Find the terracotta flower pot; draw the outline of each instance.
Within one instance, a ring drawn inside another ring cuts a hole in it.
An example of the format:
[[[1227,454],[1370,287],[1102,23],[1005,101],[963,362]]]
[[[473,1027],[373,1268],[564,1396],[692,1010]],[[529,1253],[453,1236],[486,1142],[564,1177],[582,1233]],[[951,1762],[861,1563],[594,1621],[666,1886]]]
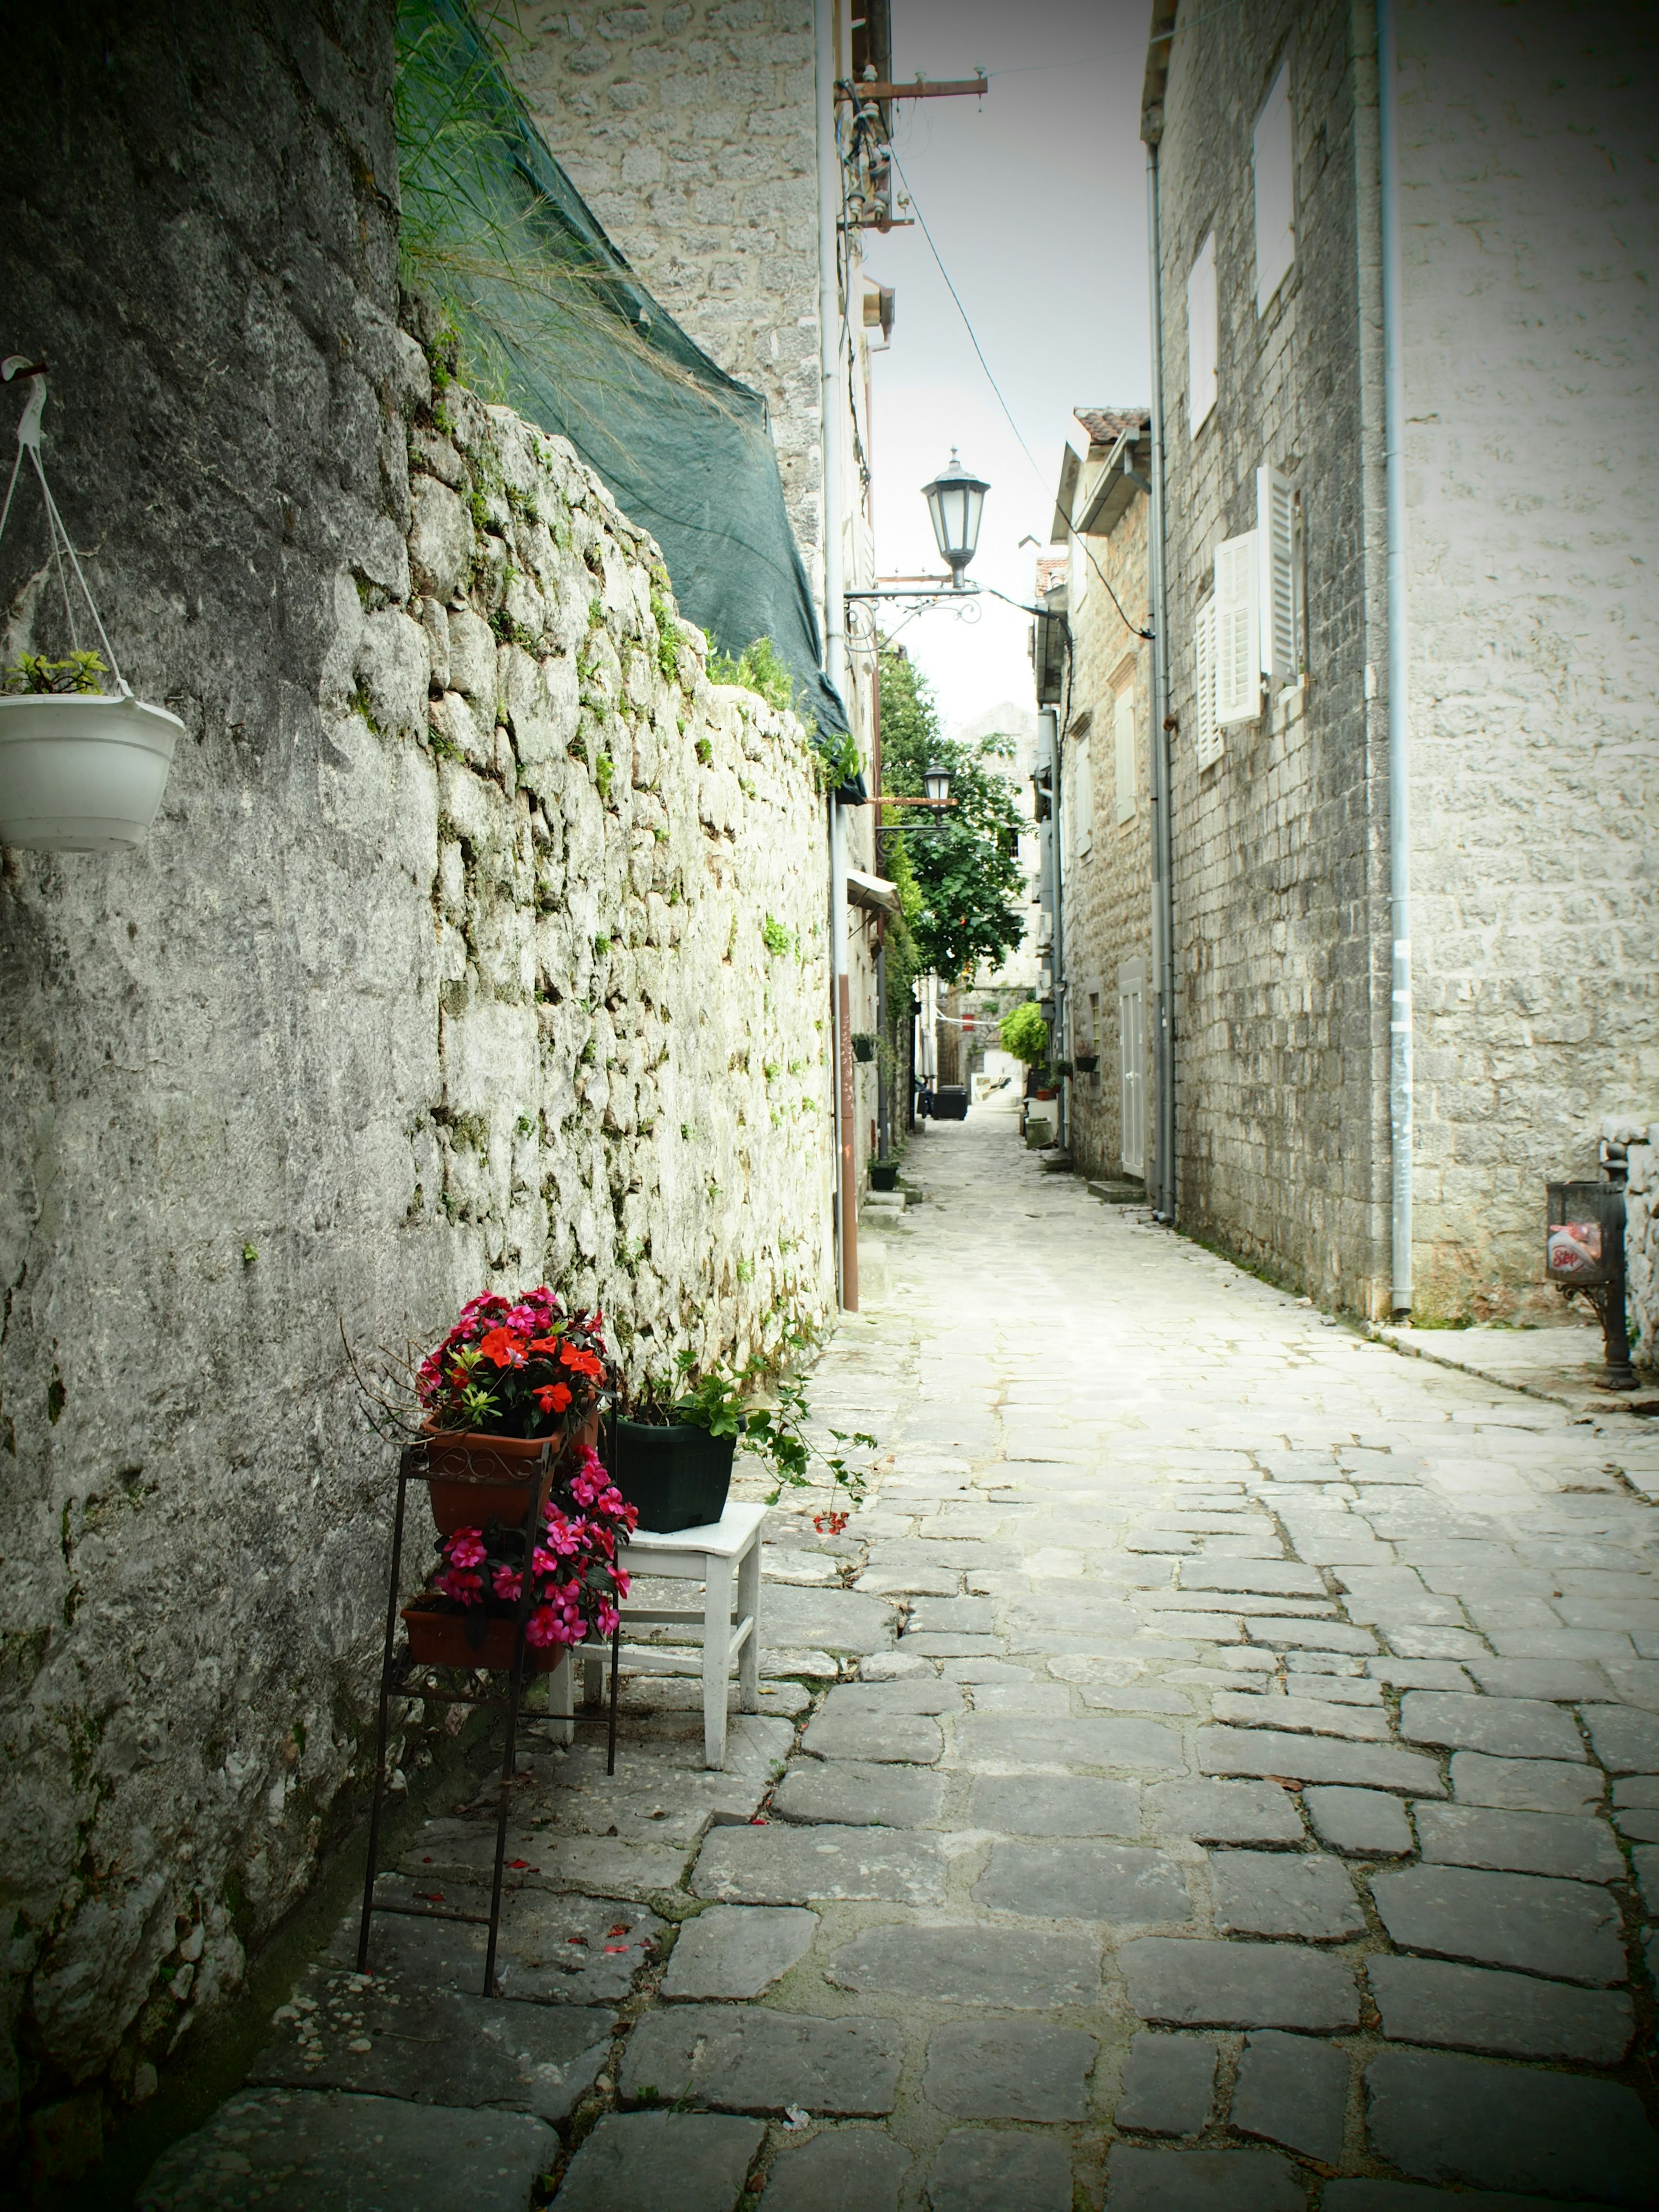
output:
[[[419,1665],[442,1665],[507,1672],[512,1668],[517,1623],[512,1618],[489,1619],[482,1643],[476,1648],[467,1640],[467,1620],[462,1613],[429,1609],[416,1604],[403,1609],[412,1659]],[[556,1667],[567,1647],[526,1645],[526,1672],[550,1673]]]
[[[428,1486],[438,1533],[447,1535],[462,1528],[482,1527],[493,1517],[508,1525],[521,1526],[529,1506],[528,1486],[534,1483],[546,1438],[530,1439],[471,1433],[432,1432],[427,1439],[431,1480]],[[596,1445],[600,1418],[596,1411],[568,1442],[553,1438],[556,1460],[573,1444]]]

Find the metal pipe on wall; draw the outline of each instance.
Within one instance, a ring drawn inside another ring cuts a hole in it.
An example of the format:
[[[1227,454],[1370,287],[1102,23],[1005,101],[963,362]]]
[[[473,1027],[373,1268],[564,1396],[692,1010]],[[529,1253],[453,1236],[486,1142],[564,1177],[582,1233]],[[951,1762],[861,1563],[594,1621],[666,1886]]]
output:
[[[1410,904],[1409,676],[1407,593],[1401,255],[1400,238],[1396,30],[1394,0],[1377,1],[1382,289],[1387,553],[1389,841],[1391,969],[1389,1103],[1391,1205],[1390,1235],[1391,1303],[1395,1316],[1409,1316],[1412,1302],[1413,1060]]]
[[[836,0],[814,0],[818,230],[824,667],[829,681],[843,702],[848,699],[840,438],[841,301],[838,263],[841,167],[836,116]],[[832,1000],[840,1303],[849,1312],[858,1309],[858,1278],[854,1091],[847,904],[846,825],[843,811],[832,793],[830,799]]]
[[[1173,941],[1171,777],[1170,733],[1165,726],[1170,694],[1164,538],[1165,464],[1159,183],[1157,144],[1148,143],[1146,153],[1152,363],[1149,581],[1152,631],[1150,745],[1153,809],[1151,926],[1153,994],[1155,1217],[1173,1223],[1176,1202],[1175,1069],[1175,970]]]

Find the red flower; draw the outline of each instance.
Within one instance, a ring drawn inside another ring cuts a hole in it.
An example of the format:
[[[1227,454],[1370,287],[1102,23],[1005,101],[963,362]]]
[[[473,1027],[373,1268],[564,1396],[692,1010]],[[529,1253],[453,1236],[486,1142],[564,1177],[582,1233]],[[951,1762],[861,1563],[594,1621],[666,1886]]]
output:
[[[563,1412],[570,1404],[572,1394],[568,1386],[562,1382],[551,1385],[541,1386],[535,1393],[538,1403],[543,1413],[556,1413]]]
[[[497,1327],[485,1335],[479,1346],[480,1358],[490,1360],[499,1370],[518,1367],[526,1364],[526,1350],[524,1339],[504,1328]]]
[[[605,1373],[604,1364],[592,1353],[567,1342],[561,1344],[559,1356],[562,1364],[595,1381],[603,1381]]]

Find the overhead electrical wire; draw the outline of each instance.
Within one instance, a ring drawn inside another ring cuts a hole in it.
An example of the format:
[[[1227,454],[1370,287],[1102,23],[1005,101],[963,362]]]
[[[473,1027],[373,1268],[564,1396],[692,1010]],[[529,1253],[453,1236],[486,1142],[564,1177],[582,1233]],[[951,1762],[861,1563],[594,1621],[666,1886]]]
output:
[[[960,317],[981,368],[1025,459],[1041,483],[1046,483],[1041,468],[1029,447],[985,356],[966,309],[945,264],[896,151],[890,145],[889,151],[894,170],[903,186],[917,222]],[[1073,528],[1067,517],[1067,532],[1079,546],[1108,593],[1125,627],[1139,638],[1150,641],[1153,633],[1133,622],[1125,611],[1112,584],[1100,567],[1085,539]]]

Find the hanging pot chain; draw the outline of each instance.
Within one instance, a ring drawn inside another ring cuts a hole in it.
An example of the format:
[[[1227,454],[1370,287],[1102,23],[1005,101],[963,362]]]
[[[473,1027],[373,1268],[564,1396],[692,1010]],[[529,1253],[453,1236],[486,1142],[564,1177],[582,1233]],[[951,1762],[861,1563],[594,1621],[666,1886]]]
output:
[[[52,556],[64,602],[74,650],[80,652],[78,627],[64,564],[65,556],[86,602],[120,697],[132,696],[48,483],[40,453],[41,422],[46,395],[46,362],[33,362],[20,354],[0,362],[0,379],[8,383],[21,375],[35,380],[18,427],[16,454],[0,512],[0,538],[3,537],[25,453],[28,453],[42,493]]]

